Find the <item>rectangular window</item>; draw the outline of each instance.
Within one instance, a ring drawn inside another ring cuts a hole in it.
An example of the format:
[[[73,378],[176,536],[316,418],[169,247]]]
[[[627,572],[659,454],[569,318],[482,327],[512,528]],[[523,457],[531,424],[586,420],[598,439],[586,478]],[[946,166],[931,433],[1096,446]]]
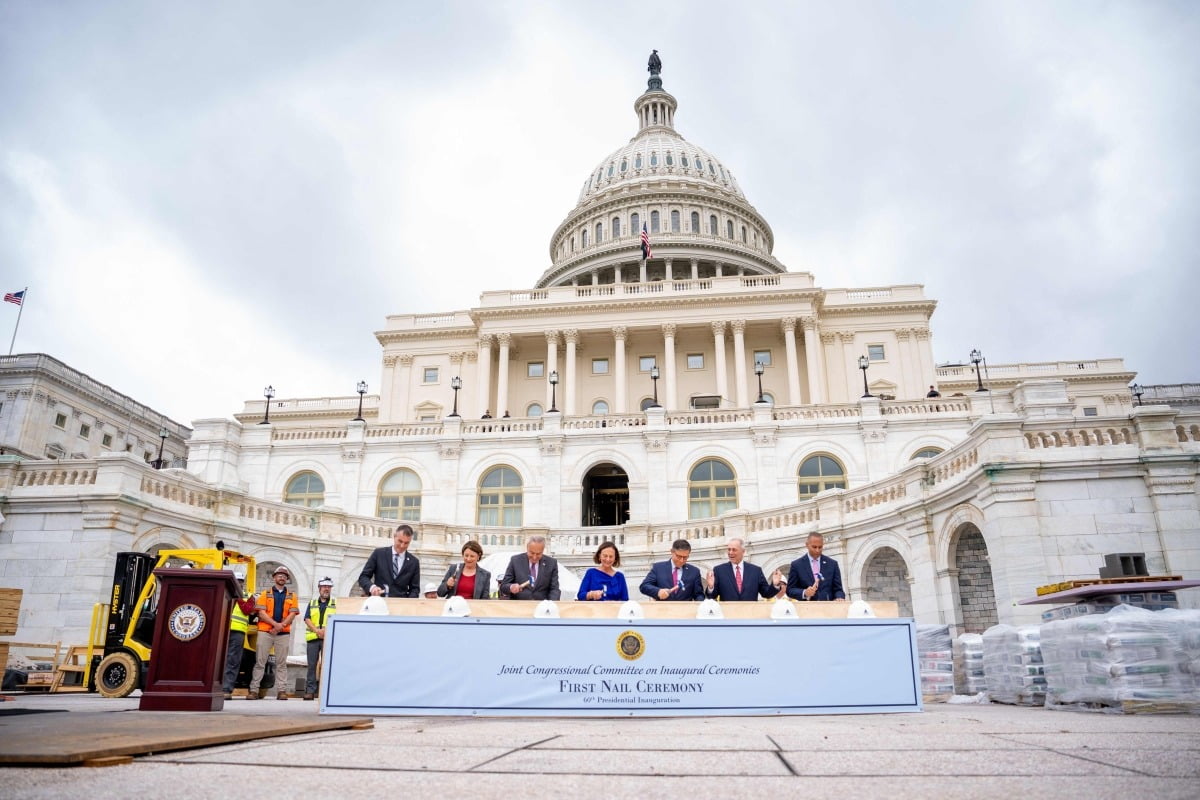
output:
[[[422,422],[432,422],[436,420],[435,415],[429,414],[425,414],[420,416],[419,421]]]
[[[102,447],[106,448],[110,448],[112,444],[112,434],[104,434],[102,437]]]
[[[755,363],[761,363],[765,366],[772,366],[772,355],[770,350],[754,350],[753,361]]]
[[[883,344],[872,344],[867,346],[867,354],[870,361],[882,361],[886,360],[885,349]]]
[[[1093,417],[1098,415],[1098,407],[1084,407],[1083,412],[1084,416]]]
[[[687,355],[687,369],[692,370],[700,370],[704,369],[704,355],[701,353],[693,353]]]
[[[150,463],[153,458],[153,453],[149,451],[145,451],[143,454],[144,460],[146,463]]]
[[[54,423],[55,427],[65,430],[67,419],[66,415],[62,413],[57,413],[55,419]]]
[[[435,367],[425,367],[423,371],[423,383],[428,384],[434,384],[439,382],[439,368]]]
[[[532,361],[527,363],[527,377],[532,378],[541,378],[545,376],[544,362],[538,361]]]
[[[88,424],[81,424],[79,431],[79,437],[86,439],[89,438],[91,429]]]
[[[649,373],[656,364],[656,356],[641,356],[639,359],[639,371]]]
[[[592,360],[592,374],[599,375],[605,375],[609,373],[609,360],[606,358],[596,358]]]

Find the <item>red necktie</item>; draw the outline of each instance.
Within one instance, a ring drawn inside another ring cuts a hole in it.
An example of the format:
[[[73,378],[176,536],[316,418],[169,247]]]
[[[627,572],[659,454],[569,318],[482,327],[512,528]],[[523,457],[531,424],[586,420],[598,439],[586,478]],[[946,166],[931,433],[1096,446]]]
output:
[[[740,563],[735,565],[735,577],[736,587],[739,594],[741,593],[743,584],[742,581],[742,575]]]
[[[679,584],[679,569],[675,568],[673,571],[673,585],[678,586]]]

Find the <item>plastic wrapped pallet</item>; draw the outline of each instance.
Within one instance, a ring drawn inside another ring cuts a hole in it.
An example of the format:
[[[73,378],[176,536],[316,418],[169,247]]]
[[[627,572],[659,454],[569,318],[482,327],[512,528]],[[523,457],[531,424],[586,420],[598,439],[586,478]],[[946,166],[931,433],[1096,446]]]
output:
[[[976,695],[987,690],[984,672],[983,638],[981,634],[963,633],[954,640],[952,649],[953,659],[955,693],[961,695]]]
[[[1107,613],[1060,620],[1043,625],[1043,653],[1048,684],[1047,705],[1052,708],[1095,709],[1142,713],[1195,711],[1200,700],[1200,683],[1196,665],[1200,665],[1200,612],[1169,609],[1154,611],[1122,605]]]
[[[1004,625],[990,627],[982,636],[983,641],[985,681],[988,693],[993,701],[1010,704],[1025,705],[1042,705],[1045,699],[1046,679],[1043,668],[1039,626],[1033,625],[1016,627]]]
[[[927,701],[945,701],[954,694],[954,677],[952,643],[949,626],[943,625],[916,625],[916,638],[923,699]]]

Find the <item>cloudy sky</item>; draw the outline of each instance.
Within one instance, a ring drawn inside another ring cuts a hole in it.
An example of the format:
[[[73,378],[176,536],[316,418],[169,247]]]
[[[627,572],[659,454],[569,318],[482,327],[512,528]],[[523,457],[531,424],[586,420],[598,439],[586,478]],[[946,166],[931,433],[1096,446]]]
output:
[[[776,233],[775,255],[792,270],[809,270],[824,288],[921,282],[940,305],[932,321],[936,361],[960,361],[973,346],[997,363],[1123,357],[1142,383],[1200,381],[1200,47],[1200,5],[1193,2],[617,2],[51,2],[0,0],[0,292],[30,287],[15,352],[46,352],[181,421],[232,414],[270,382],[282,397],[350,395],[361,378],[377,389],[381,360],[374,336],[388,314],[467,309],[487,290],[530,287],[549,264],[548,240],[597,162],[635,134],[632,102],[644,90],[649,50],[660,49],[665,87],[680,101],[676,126],[686,138],[720,156]],[[1,305],[0,334],[7,345],[18,308]]]

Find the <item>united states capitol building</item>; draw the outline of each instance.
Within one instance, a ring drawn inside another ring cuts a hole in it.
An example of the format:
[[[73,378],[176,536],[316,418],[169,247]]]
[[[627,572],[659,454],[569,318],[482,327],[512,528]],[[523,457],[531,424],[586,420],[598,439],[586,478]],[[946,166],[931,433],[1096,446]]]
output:
[[[0,584],[25,589],[20,639],[84,641],[92,603],[106,599],[117,551],[212,546],[216,541],[291,570],[302,599],[328,574],[347,596],[371,548],[388,544],[396,519],[416,522],[423,583],[437,580],[467,540],[479,540],[489,555],[516,553],[532,532],[548,536],[548,552],[581,576],[600,541],[617,541],[624,570],[635,584],[678,537],[692,542],[692,561],[705,568],[723,561],[726,537],[744,537],[751,560],[769,571],[798,557],[810,532],[822,532],[851,598],[898,601],[902,614],[967,630],[1038,620],[1037,608],[1017,605],[1044,583],[1096,575],[1106,553],[1144,553],[1151,574],[1200,575],[1200,405],[1133,401],[1128,386],[1136,374],[1118,358],[1076,358],[1019,364],[935,366],[929,327],[937,304],[916,284],[855,288],[822,286],[818,275],[790,270],[775,257],[772,228],[743,192],[729,164],[679,134],[676,102],[655,69],[633,108],[633,137],[582,175],[578,201],[549,236],[549,266],[524,288],[484,293],[474,308],[389,316],[376,334],[380,349],[379,394],[256,400],[232,416],[195,420],[184,468],[151,469],[141,451],[127,451],[0,456]],[[9,385],[4,417],[25,397],[24,413],[55,418],[84,409],[102,428],[107,405],[64,382],[33,396]],[[642,259],[643,227],[653,252]]]

